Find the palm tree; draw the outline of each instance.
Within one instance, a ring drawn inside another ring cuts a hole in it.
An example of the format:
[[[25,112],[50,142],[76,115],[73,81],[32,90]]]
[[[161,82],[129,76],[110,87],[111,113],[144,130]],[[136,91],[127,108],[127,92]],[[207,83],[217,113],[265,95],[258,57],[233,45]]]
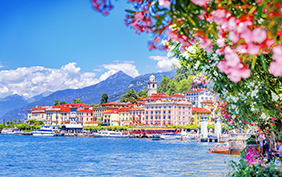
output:
[[[21,125],[22,123],[22,122],[19,118],[18,121]]]

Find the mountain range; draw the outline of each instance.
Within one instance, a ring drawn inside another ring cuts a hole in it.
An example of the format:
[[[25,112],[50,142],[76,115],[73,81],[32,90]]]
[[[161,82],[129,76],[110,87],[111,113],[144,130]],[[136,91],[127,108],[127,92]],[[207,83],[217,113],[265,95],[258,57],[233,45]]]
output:
[[[17,119],[21,119],[22,121],[27,119],[27,111],[32,108],[36,106],[47,106],[54,105],[54,100],[64,101],[68,103],[78,98],[86,104],[99,104],[103,93],[107,93],[108,97],[109,97],[108,101],[118,101],[122,95],[126,93],[128,89],[133,89],[137,92],[141,91],[145,87],[147,87],[147,83],[151,74],[146,74],[133,78],[121,71],[119,71],[105,80],[98,83],[97,84],[79,89],[69,89],[57,91],[53,93],[47,92],[39,95],[27,100],[22,97],[18,95],[12,95],[2,99],[0,99],[0,122],[4,120],[10,120],[10,118]],[[159,85],[163,76],[165,75],[170,78],[173,78],[177,70],[171,70],[173,71],[158,73],[152,73],[155,77]]]

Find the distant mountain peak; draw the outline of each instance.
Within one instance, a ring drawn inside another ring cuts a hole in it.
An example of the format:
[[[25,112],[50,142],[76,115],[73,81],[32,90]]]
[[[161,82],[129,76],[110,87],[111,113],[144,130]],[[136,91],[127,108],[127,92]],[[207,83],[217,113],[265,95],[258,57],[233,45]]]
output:
[[[122,71],[121,70],[116,73],[108,77],[108,79],[114,79],[122,77],[126,77],[131,78],[133,79],[134,78],[128,75]]]

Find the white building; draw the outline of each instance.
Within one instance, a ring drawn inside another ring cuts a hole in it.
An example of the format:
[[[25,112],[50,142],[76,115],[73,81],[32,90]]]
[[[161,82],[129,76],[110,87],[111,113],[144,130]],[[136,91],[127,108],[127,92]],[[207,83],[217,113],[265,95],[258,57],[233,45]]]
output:
[[[150,95],[155,94],[157,93],[157,81],[155,80],[155,76],[153,75],[151,75],[149,80],[148,83],[148,96],[152,96]]]
[[[186,92],[185,93],[185,98],[190,101],[191,101],[191,102],[194,108],[195,107],[201,107],[201,102],[203,101],[210,100],[214,100],[214,95],[207,89],[193,89],[193,90]]]

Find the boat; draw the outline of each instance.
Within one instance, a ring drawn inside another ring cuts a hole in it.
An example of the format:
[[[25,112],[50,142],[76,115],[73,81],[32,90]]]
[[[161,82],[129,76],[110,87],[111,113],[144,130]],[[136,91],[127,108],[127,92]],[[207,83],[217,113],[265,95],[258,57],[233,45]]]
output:
[[[159,134],[156,134],[152,135],[152,140],[161,140],[161,135]]]
[[[195,138],[197,134],[192,131],[193,132],[187,132],[187,130],[184,130],[182,129],[180,134],[178,134],[176,135],[176,139],[189,140],[191,140],[195,139]]]
[[[181,138],[181,134],[171,133],[164,133],[166,134],[161,134],[160,136],[161,140],[171,140],[180,139]]]
[[[104,130],[106,131],[100,131],[96,133],[93,133],[93,137],[96,138],[129,138],[130,134],[129,136],[129,133],[121,132],[114,131],[110,131]]]
[[[17,128],[4,128],[3,130],[2,128],[1,135],[20,135],[23,133]]]
[[[50,137],[59,135],[59,131],[55,129],[54,130],[52,126],[43,126],[39,129],[35,130],[32,134],[34,136],[39,136]]]
[[[218,145],[211,149],[209,149],[209,153],[225,154],[229,154],[229,144],[227,143],[222,144],[224,145]]]

